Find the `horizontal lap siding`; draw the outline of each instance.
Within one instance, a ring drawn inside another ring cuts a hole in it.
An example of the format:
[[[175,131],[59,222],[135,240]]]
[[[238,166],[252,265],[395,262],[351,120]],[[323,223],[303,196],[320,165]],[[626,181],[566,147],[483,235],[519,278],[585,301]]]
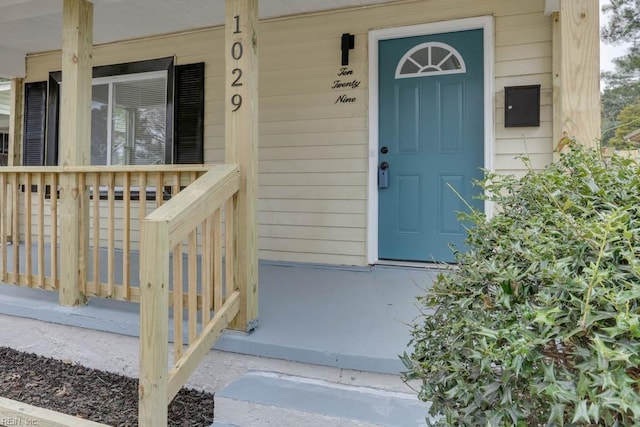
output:
[[[533,11],[529,13],[518,13],[496,17],[495,86],[495,150],[496,156],[494,165],[495,171],[522,176],[526,169],[520,156],[524,155],[530,160],[532,169],[541,169],[552,162],[553,142],[552,138],[553,120],[552,49],[552,18]],[[505,128],[504,86],[541,85],[540,108],[540,127]]]
[[[524,168],[515,155],[525,152],[530,154],[534,167],[541,167],[551,161],[551,88],[551,17],[543,17],[544,0],[422,0],[388,5],[270,20],[261,23],[259,38],[260,71],[259,80],[260,105],[259,200],[259,258],[281,261],[362,265],[366,263],[366,238],[368,183],[368,31],[376,29],[487,15],[495,16],[495,136],[495,166],[498,171],[521,173]],[[175,56],[177,64],[206,61],[205,115],[205,162],[224,161],[224,49],[223,32],[218,28],[94,47],[94,58],[98,65],[169,56]],[[504,85],[542,84],[541,128],[504,129]],[[340,67],[340,35],[346,31],[355,34],[355,49],[350,51],[350,67],[355,73],[342,80],[360,80],[360,86],[355,89],[331,89]],[[28,57],[28,81],[45,80],[48,71],[60,69],[58,54],[41,54]],[[335,104],[341,93],[357,99],[353,103]]]

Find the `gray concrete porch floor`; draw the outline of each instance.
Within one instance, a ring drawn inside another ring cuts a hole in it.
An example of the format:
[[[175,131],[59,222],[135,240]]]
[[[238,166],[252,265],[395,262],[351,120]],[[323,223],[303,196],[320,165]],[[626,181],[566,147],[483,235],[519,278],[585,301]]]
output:
[[[414,301],[433,281],[439,272],[427,269],[378,266],[367,268],[348,268],[306,265],[289,265],[261,262],[259,270],[259,326],[251,335],[227,330],[213,348],[224,351],[362,371],[393,374],[403,371],[403,367],[398,357],[407,347],[410,338],[409,325],[419,313]],[[86,306],[72,308],[62,307],[57,304],[57,293],[53,292],[0,284],[0,314],[15,316],[133,336],[139,336],[138,304],[96,298],[92,298]]]

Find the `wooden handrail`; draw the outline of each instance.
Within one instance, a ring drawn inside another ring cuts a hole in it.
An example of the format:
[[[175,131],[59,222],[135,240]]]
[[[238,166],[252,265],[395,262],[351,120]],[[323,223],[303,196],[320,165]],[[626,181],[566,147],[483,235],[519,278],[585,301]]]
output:
[[[0,168],[0,172],[11,173],[96,173],[145,172],[176,172],[207,171],[217,165],[213,164],[185,164],[183,165],[113,165],[109,166],[99,165],[73,166],[4,166]]]
[[[139,165],[131,166],[123,165],[101,166],[62,166],[63,172],[71,172],[84,173],[91,172],[108,173],[131,172],[176,172],[207,171],[216,166],[215,164],[193,164],[171,165],[168,164],[164,165]]]
[[[7,173],[5,174],[14,173],[20,174],[29,173],[59,173],[63,172],[63,168],[60,166],[2,166],[0,169],[0,173]]]
[[[141,225],[140,294],[140,358],[139,423],[146,426],[166,426],[167,406],[221,334],[239,314],[241,309],[241,293],[235,286],[237,279],[234,275],[234,260],[236,253],[229,237],[235,235],[236,222],[233,206],[240,188],[240,167],[236,164],[216,165],[164,204],[145,217]],[[221,246],[221,211],[225,208],[226,258],[226,287],[221,278],[223,253]],[[174,353],[170,371],[168,354],[169,338],[169,305],[173,309]],[[186,313],[188,347],[184,351],[183,272],[187,268]],[[198,238],[202,239],[202,254],[198,254]],[[169,274],[173,265],[173,277]],[[169,262],[170,253],[174,261]]]
[[[238,191],[240,182],[240,170],[237,164],[225,164],[216,166],[161,207],[157,209],[144,219],[149,222],[166,222],[168,227],[169,235],[168,243],[172,247],[182,241],[196,226],[200,224],[213,212],[224,204],[232,195]]]

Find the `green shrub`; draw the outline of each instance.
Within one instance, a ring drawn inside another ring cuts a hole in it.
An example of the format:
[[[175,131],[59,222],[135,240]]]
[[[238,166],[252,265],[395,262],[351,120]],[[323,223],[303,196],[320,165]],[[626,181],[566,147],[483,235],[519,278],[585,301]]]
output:
[[[468,239],[469,252],[456,254],[460,267],[440,276],[419,302],[425,314],[418,318],[412,332],[413,353],[402,357],[407,368],[406,379],[421,379],[420,399],[431,402],[430,415],[441,415],[435,425],[474,426],[537,426],[588,425],[627,426],[640,425],[640,214],[640,176],[635,161],[615,157],[605,163],[596,152],[577,147],[541,172],[531,171],[521,179],[488,173],[480,185],[501,210],[488,221],[483,213],[473,212],[463,217],[473,223]]]

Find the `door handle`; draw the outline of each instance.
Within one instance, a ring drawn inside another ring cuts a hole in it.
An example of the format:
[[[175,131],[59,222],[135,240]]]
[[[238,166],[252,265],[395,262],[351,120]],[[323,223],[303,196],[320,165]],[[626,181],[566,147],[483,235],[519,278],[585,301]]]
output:
[[[381,163],[380,163],[378,171],[378,185],[379,189],[385,189],[389,187],[389,164],[385,161]]]

